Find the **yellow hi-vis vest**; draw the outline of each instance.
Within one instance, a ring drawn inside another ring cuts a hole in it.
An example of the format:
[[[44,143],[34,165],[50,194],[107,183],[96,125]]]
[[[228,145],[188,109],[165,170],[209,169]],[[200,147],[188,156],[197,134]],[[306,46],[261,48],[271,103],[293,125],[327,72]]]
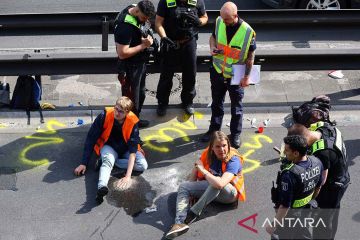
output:
[[[216,24],[215,33],[216,39],[217,49],[223,50],[223,54],[217,54],[213,56],[213,65],[216,71],[220,74],[222,73],[225,78],[231,78],[233,73],[232,64],[244,64],[247,58],[250,45],[252,38],[255,37],[255,32],[244,20],[241,24],[237,31],[234,35],[228,45],[226,30],[226,26],[221,17],[217,17]]]
[[[246,196],[244,182],[244,177],[242,173],[242,171],[241,171],[235,176],[234,176],[230,182],[236,189],[238,193],[237,198],[238,196],[238,200],[242,201],[246,201]],[[210,168],[210,167],[207,161],[207,156],[209,149],[210,148],[206,148],[202,153],[200,159],[202,162],[204,167],[208,172]],[[241,164],[242,166],[244,163],[244,161],[242,157],[237,151],[236,149],[231,148],[230,153],[231,156],[235,156],[234,155],[238,157]],[[197,180],[204,180],[205,178],[203,174],[199,171],[197,173]],[[225,173],[226,171],[226,164],[228,163],[222,162],[222,172]]]
[[[129,14],[128,13],[125,17],[124,22],[132,25],[138,28],[140,28],[140,25],[135,17]]]

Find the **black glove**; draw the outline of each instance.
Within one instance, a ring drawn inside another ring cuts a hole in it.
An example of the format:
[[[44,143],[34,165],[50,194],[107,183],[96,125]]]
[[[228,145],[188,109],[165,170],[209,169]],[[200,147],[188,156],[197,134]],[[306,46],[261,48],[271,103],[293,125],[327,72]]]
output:
[[[163,37],[161,40],[160,49],[162,53],[169,52],[171,48],[172,49],[175,49],[176,47],[176,43],[169,38],[167,37]]]
[[[186,17],[188,21],[194,25],[192,26],[199,27],[201,24],[201,22],[198,16],[193,13],[190,12],[185,14],[185,19]]]
[[[176,44],[176,43],[169,38],[167,37],[163,37],[161,40],[161,44],[163,45],[167,45],[171,48],[175,48]]]

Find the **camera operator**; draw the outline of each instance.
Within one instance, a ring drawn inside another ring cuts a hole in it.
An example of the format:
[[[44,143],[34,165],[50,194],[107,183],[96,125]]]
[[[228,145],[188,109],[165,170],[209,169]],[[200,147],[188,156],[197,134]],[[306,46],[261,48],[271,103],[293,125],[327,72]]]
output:
[[[134,104],[133,112],[139,117],[140,112],[145,99],[145,89],[146,67],[147,53],[146,49],[150,47],[153,43],[153,39],[149,34],[144,38],[141,28],[151,17],[155,15],[155,9],[153,3],[148,0],[141,0],[138,4],[129,6],[119,13],[116,19],[114,33],[116,45],[116,49],[119,60],[118,79],[122,86],[122,95],[130,98]],[[139,127],[145,127],[149,125],[148,120],[139,120]]]

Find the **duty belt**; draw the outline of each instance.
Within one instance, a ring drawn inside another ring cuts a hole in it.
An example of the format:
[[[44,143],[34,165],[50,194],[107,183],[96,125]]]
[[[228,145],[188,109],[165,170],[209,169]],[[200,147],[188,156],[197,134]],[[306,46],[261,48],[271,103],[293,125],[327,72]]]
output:
[[[231,82],[231,78],[225,78],[224,76],[224,83],[227,84],[230,82]]]

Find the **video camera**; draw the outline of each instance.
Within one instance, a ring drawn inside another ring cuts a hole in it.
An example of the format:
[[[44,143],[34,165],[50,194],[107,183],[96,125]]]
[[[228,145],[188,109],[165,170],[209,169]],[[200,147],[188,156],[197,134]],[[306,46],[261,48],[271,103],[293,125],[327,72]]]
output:
[[[159,44],[158,40],[154,37],[154,33],[151,27],[151,23],[148,21],[140,27],[140,32],[141,30],[142,37],[146,38],[150,35],[153,39],[153,44],[148,48],[144,50],[145,53],[149,55],[148,56],[152,55],[156,58],[157,58],[159,50]]]

